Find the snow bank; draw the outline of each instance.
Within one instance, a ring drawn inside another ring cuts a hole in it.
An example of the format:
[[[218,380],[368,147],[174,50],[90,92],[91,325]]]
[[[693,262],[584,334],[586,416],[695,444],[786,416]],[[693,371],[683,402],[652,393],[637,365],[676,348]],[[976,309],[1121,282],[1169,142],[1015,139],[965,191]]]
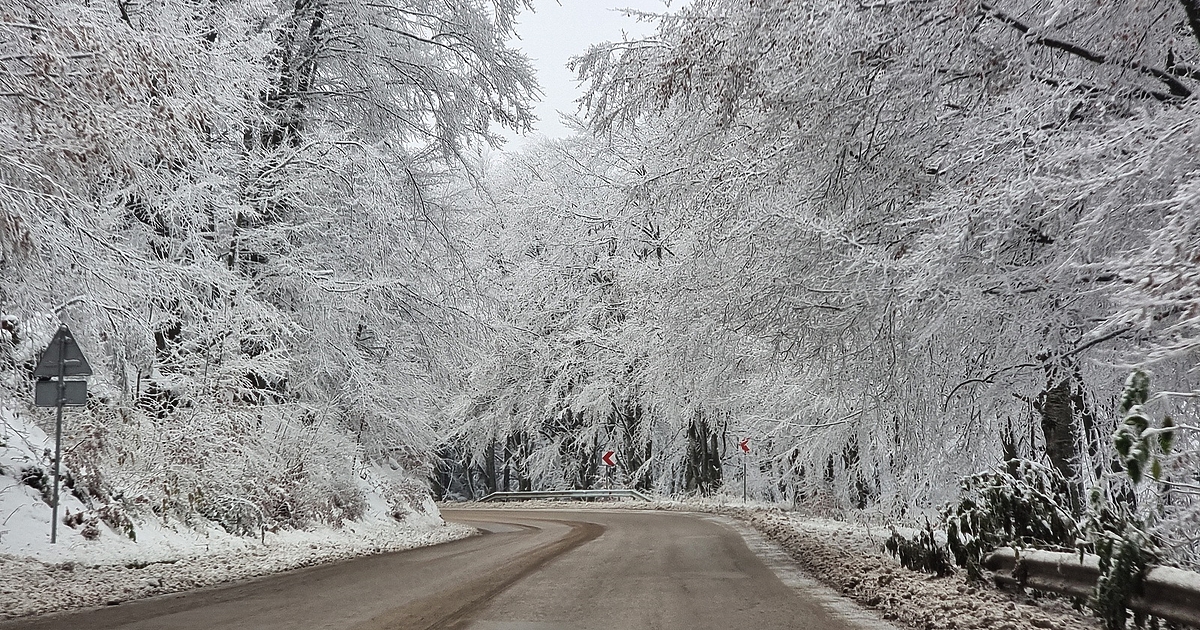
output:
[[[0,557],[0,618],[13,618],[70,609],[105,605],[166,593],[186,590],[354,557],[443,543],[472,535],[473,529],[454,524],[435,526],[409,524],[393,525],[351,524],[339,530],[297,531],[267,535],[265,544],[247,543],[242,549],[229,544],[224,550],[194,550],[193,554],[173,557],[162,553],[158,561],[142,562],[88,564],[76,562],[46,563],[34,559],[11,556]]]
[[[72,528],[59,524],[57,545],[49,544],[51,509],[47,501],[52,484],[54,436],[49,436],[39,427],[8,407],[0,405],[0,553],[30,557],[50,561],[59,561],[78,558],[99,559],[121,551],[122,542],[132,542],[126,537],[99,523],[100,535],[95,541],[85,538],[81,528]],[[60,494],[60,516],[85,512],[87,507],[65,487]]]
[[[367,467],[356,477],[369,505],[364,516],[339,528],[267,531],[259,538],[237,537],[214,525],[191,527],[163,522],[149,514],[133,521],[136,540],[99,522],[95,524],[99,536],[85,537],[82,527],[59,524],[57,544],[49,544],[51,508],[35,485],[52,488],[51,480],[24,482],[31,469],[52,470],[53,438],[12,410],[0,406],[0,547],[0,618],[11,618],[113,603],[244,579],[336,560],[442,543],[472,535],[470,527],[444,523],[431,499],[411,496],[399,501],[387,488],[402,481],[403,472],[380,466]],[[65,487],[60,495],[60,516],[85,512],[88,508]]]
[[[908,570],[883,552],[879,537],[891,530],[868,530],[864,526],[810,519],[794,514],[727,507],[720,511],[747,522],[784,547],[801,566],[852,599],[881,611],[885,619],[896,620],[914,627],[930,630],[983,629],[1011,630],[1101,628],[1099,621],[1089,615],[1072,610],[1065,600],[1045,598],[1035,599],[967,582],[964,571],[942,579]]]

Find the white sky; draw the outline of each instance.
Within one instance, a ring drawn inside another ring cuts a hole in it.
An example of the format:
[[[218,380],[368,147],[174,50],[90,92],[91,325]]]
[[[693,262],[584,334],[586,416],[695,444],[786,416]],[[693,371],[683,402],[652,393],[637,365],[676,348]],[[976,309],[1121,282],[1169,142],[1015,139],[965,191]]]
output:
[[[682,3],[676,0],[668,8],[663,0],[535,0],[535,12],[523,12],[518,18],[518,32],[520,39],[509,43],[524,52],[532,60],[543,94],[543,101],[534,107],[538,120],[531,138],[540,134],[553,138],[565,137],[570,133],[561,121],[559,111],[572,116],[578,111],[575,100],[582,95],[573,73],[565,67],[571,57],[584,53],[591,44],[607,41],[620,41],[624,33],[633,38],[645,36],[655,32],[651,25],[623,15],[619,10],[626,8],[647,12],[660,13],[676,10]],[[506,149],[513,150],[521,148],[523,138],[505,129]]]

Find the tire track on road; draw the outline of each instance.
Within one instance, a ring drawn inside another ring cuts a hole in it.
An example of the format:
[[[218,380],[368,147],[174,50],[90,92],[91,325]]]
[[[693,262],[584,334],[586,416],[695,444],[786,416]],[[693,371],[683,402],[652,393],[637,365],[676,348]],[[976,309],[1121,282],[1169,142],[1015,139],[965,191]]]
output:
[[[539,570],[558,557],[600,536],[606,528],[598,523],[545,519],[536,520],[568,526],[569,530],[565,536],[504,563],[489,571],[434,597],[424,598],[391,610],[353,628],[353,630],[425,630],[438,629],[457,630],[465,627],[469,621],[465,617],[474,610],[486,604],[525,577]],[[483,519],[455,519],[465,523],[490,523]]]

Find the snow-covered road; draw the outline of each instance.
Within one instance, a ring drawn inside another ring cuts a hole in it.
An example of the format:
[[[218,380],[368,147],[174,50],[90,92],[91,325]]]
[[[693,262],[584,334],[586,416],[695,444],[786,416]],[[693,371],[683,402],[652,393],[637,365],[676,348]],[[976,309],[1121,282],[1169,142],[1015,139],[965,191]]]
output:
[[[831,627],[1000,628],[1011,630],[1100,628],[1095,619],[1071,609],[1064,600],[1035,599],[966,582],[961,574],[940,579],[906,570],[882,552],[880,542],[886,530],[790,513],[768,506],[744,506],[705,502],[619,503],[581,511],[546,502],[531,505],[443,507],[449,526],[404,530],[357,526],[337,533],[292,532],[289,538],[269,534],[267,547],[233,550],[154,564],[55,565],[11,558],[0,559],[0,591],[7,615],[124,602],[91,612],[36,620],[28,617],[1,627],[56,627],[208,628],[229,613],[227,627],[269,627],[278,616],[282,627],[443,627],[452,621],[465,629],[587,627],[593,617],[622,620],[629,627],[725,628],[729,610],[754,620],[753,627],[771,627],[771,616],[756,617],[763,609],[799,605]],[[223,586],[210,586],[219,582],[460,537],[469,533],[468,523],[493,534],[406,553],[367,557]],[[135,598],[207,587],[138,602]],[[304,624],[288,616],[291,610],[303,611]],[[249,608],[238,614],[221,612],[226,606]]]
[[[784,583],[777,571],[747,544],[742,532],[725,519],[693,514],[612,510],[447,510],[447,519],[479,526],[487,535],[397,554],[385,554],[296,571],[238,584],[139,601],[72,614],[0,626],[48,630],[72,628],[180,630],[334,628],[365,630],[405,628],[457,628],[483,630],[506,628],[719,628],[877,630],[891,626],[867,613],[851,616],[830,606],[827,595],[816,597],[806,592],[803,584]]]

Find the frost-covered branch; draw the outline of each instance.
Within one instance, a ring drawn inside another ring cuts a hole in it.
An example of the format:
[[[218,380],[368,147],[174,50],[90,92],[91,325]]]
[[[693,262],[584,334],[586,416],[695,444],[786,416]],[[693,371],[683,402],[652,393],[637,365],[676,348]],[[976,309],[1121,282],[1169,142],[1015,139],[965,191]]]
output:
[[[1026,37],[1026,41],[1031,45],[1040,45],[1059,50],[1099,65],[1112,64],[1131,69],[1152,77],[1167,85],[1172,96],[1178,98],[1188,98],[1193,91],[1179,81],[1171,72],[1152,67],[1131,59],[1122,61],[1114,60],[1107,56],[1073,43],[1040,34],[1025,23],[988,2],[982,2],[979,7],[986,15],[1016,30]]]

